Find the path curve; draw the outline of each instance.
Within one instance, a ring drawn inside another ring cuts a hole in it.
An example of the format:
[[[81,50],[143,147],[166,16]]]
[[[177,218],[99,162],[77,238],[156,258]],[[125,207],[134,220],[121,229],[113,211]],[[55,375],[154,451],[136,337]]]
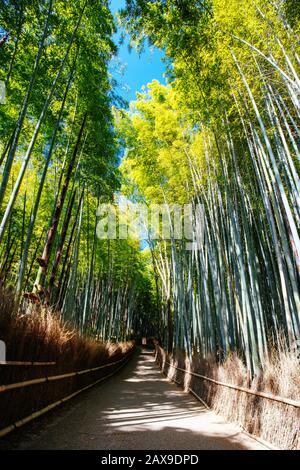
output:
[[[118,374],[99,386],[85,392],[55,411],[8,436],[0,441],[0,449],[54,449],[135,450],[139,449],[146,450],[221,450],[266,449],[263,445],[241,432],[238,426],[226,423],[224,419],[213,412],[206,410],[191,394],[187,394],[164,377],[154,361],[153,353],[146,350],[135,356]]]

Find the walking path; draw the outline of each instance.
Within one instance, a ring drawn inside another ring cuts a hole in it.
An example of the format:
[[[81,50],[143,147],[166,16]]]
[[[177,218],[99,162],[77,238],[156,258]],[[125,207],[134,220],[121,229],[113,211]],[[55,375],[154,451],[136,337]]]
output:
[[[226,423],[219,415],[207,410],[192,396],[168,381],[161,373],[154,361],[153,353],[145,350],[136,356],[117,375],[75,398],[57,410],[21,429],[0,441],[0,449],[83,449],[110,450],[123,449],[166,450],[193,450],[202,449],[215,450],[266,449],[263,445],[241,432],[238,426]]]

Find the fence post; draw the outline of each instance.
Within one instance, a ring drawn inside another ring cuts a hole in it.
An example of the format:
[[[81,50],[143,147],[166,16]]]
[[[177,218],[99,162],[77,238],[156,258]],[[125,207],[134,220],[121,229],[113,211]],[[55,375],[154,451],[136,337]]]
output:
[[[4,341],[0,340],[0,362],[6,362],[6,345]]]

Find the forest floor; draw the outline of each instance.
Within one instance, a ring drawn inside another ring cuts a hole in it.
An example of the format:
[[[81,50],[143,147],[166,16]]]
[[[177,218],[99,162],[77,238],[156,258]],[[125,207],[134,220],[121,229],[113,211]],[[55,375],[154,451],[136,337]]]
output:
[[[154,361],[153,353],[149,351],[141,351],[116,376],[80,395],[61,407],[8,436],[0,440],[0,449],[75,449],[114,450],[118,449],[166,450],[224,450],[266,449],[263,445],[243,433],[238,426],[226,422],[223,418],[211,411],[206,410],[198,401],[165,378],[160,371]]]

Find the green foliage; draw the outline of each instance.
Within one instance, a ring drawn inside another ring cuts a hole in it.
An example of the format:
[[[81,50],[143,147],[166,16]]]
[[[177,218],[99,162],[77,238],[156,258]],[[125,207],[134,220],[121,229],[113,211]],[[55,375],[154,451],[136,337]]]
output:
[[[137,94],[137,101],[131,104],[130,112],[122,111],[116,111],[116,126],[119,132],[120,140],[126,148],[126,154],[121,166],[125,183],[123,191],[127,192],[128,185],[132,188],[136,187],[137,191],[135,195],[142,194],[147,203],[164,203],[165,199],[169,202],[177,202],[181,203],[188,202],[193,194],[186,152],[193,151],[194,158],[203,158],[202,152],[198,152],[200,144],[199,137],[193,126],[189,121],[189,114],[172,88],[161,85],[156,80],[148,85],[148,90]]]
[[[139,292],[145,289],[144,271],[139,245],[120,241],[101,241],[95,236],[96,212],[100,201],[113,201],[114,195],[120,188],[119,159],[119,146],[113,127],[112,104],[118,101],[108,69],[109,62],[118,50],[112,39],[116,27],[106,0],[59,0],[43,2],[35,0],[2,0],[0,4],[1,25],[0,38],[8,35],[1,47],[0,68],[0,79],[5,81],[7,86],[7,100],[0,108],[0,151],[2,176],[13,137],[17,136],[16,123],[20,124],[20,132],[18,136],[0,215],[9,207],[12,189],[18,177],[33,134],[37,133],[21,183],[17,189],[17,196],[13,203],[1,246],[1,281],[13,286],[18,278],[18,287],[40,301],[50,303],[59,308],[64,316],[81,330],[108,338],[115,334],[120,339],[128,335],[131,327],[133,311],[141,301]],[[42,259],[45,246],[49,248],[45,267],[39,268],[37,259]],[[39,120],[46,102],[47,108],[39,127]],[[38,61],[38,51],[42,46],[42,55]],[[127,319],[123,318],[125,307]],[[37,278],[40,285],[34,285]],[[29,293],[33,287],[35,294]],[[101,303],[98,297],[101,291]]]
[[[268,336],[271,331],[275,344],[279,337],[279,325],[283,327],[291,348],[300,333],[299,259],[300,254],[299,223],[300,218],[299,191],[299,51],[297,2],[256,0],[167,1],[128,0],[120,15],[121,22],[137,47],[142,48],[146,40],[164,51],[170,66],[169,77],[171,84],[166,88],[154,82],[148,85],[148,91],[138,95],[129,113],[117,112],[117,126],[126,150],[122,168],[127,196],[149,202],[196,202],[204,205],[206,216],[206,236],[204,248],[189,254],[178,241],[158,242],[151,246],[162,311],[160,329],[169,349],[180,347],[192,355],[192,346],[204,355],[217,354],[219,359],[234,349],[242,353],[250,371],[256,372],[266,356]]]
[[[300,13],[300,6],[298,1],[296,0],[285,0],[284,3],[284,9],[287,19],[290,23],[292,27],[298,30],[299,29]]]

